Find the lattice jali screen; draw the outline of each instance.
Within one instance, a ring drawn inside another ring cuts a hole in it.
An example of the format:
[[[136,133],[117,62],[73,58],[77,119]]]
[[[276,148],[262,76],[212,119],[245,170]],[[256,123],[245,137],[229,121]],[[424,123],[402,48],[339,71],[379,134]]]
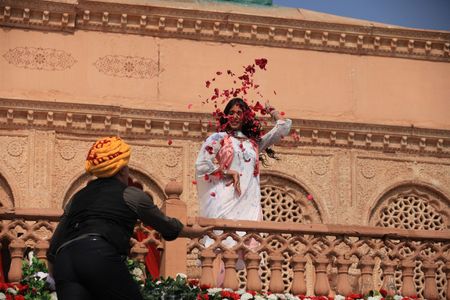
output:
[[[308,223],[322,223],[322,219],[316,203],[312,200],[307,199],[308,192],[304,188],[292,181],[277,176],[269,175],[261,175],[261,200],[263,212],[263,221],[286,222],[293,222],[305,224]]]
[[[426,187],[409,185],[399,187],[386,193],[380,200],[374,210],[372,211],[369,223],[374,226],[397,228],[416,230],[442,230],[450,228],[450,201],[438,193]],[[416,260],[416,266],[414,272],[414,280],[419,296],[422,297],[424,282],[424,274],[422,270],[422,261]],[[440,295],[444,300],[446,292],[446,277],[443,268],[443,262],[438,262],[439,267],[436,276],[437,284]],[[401,272],[396,270],[396,285],[399,290],[401,286]],[[404,248],[405,256],[413,251],[408,248]],[[432,253],[421,253],[425,257]]]

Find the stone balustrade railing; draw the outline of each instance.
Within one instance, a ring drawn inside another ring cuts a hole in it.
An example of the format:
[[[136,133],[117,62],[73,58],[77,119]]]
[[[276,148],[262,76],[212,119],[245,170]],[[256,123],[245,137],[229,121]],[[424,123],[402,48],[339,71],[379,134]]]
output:
[[[364,292],[379,288],[409,296],[418,295],[427,299],[450,299],[450,230],[435,231],[411,230],[357,226],[241,221],[188,217],[185,203],[178,198],[182,191],[179,184],[170,182],[165,189],[167,197],[161,208],[166,214],[178,218],[188,226],[213,226],[214,230],[207,234],[208,238],[202,237],[189,240],[182,238],[169,242],[160,239],[157,233],[138,224],[135,230],[143,230],[148,236],[141,241],[131,238],[131,256],[142,261],[147,251],[147,244],[153,244],[162,251],[161,276],[174,276],[178,273],[185,273],[192,277],[200,277],[201,283],[217,286],[216,276],[222,267],[225,271],[223,286],[235,289],[244,287],[255,291],[288,292],[299,294],[331,295],[336,294],[346,295],[352,292]],[[38,209],[19,209],[9,210],[0,208],[0,249],[7,247],[10,255],[10,266],[2,266],[8,270],[8,280],[13,283],[21,279],[21,263],[27,249],[33,249],[37,257],[46,261],[45,253],[62,210]],[[188,258],[192,259],[192,253],[200,261],[197,274],[188,269]]]

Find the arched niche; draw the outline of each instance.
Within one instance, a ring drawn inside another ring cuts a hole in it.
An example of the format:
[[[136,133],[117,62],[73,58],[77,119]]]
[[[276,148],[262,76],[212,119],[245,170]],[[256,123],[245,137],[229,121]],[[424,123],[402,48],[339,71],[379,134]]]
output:
[[[383,193],[378,199],[370,211],[369,218],[369,224],[373,226],[388,227],[416,230],[442,230],[450,228],[450,201],[446,196],[431,186],[422,183],[412,182],[410,183],[403,183],[393,187]]]
[[[130,178],[136,185],[141,186],[144,191],[152,196],[154,202],[157,206],[161,206],[162,203],[165,198],[165,195],[163,189],[159,183],[147,174],[140,170],[136,168],[130,167]],[[64,208],[68,201],[72,198],[74,194],[87,185],[88,182],[96,178],[90,174],[84,173],[76,179],[72,183],[65,194],[63,203],[62,207]]]
[[[260,179],[261,193],[261,201],[263,212],[263,221],[288,222],[292,222],[305,224],[314,223],[323,223],[323,214],[320,205],[316,199],[308,199],[308,195],[313,194],[305,185],[292,178],[276,172],[262,172]]]
[[[10,208],[14,207],[14,198],[12,190],[8,182],[2,174],[0,172],[0,209],[3,208]]]

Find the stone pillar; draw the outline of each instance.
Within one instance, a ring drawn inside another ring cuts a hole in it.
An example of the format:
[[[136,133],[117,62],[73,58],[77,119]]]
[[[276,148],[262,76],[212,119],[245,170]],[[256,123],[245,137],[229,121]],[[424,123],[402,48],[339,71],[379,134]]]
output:
[[[423,262],[422,266],[424,274],[425,279],[423,293],[424,298],[430,300],[437,300],[439,299],[439,295],[436,282],[436,271],[438,267],[438,266],[435,262],[426,260],[428,261]],[[449,284],[448,281],[447,284]]]
[[[349,273],[348,273],[350,265],[352,264],[351,260],[347,259],[343,257],[339,257],[336,262],[337,266],[337,272],[338,272],[336,288],[338,294],[345,296],[351,293],[352,289],[350,285],[349,277]]]
[[[282,263],[284,259],[283,255],[279,252],[275,252],[271,254],[270,254],[269,258],[271,270],[270,283],[269,287],[269,291],[273,293],[283,293],[284,291],[284,286],[282,278]]]
[[[39,240],[36,244],[35,248],[36,256],[40,261],[44,262],[47,267],[48,267],[48,263],[46,255],[47,250],[49,247],[49,242],[45,240]]]
[[[11,262],[10,269],[8,275],[8,281],[13,283],[18,282],[21,280],[22,274],[22,263],[25,247],[26,249],[25,243],[23,240],[19,239],[14,239],[16,240],[12,240],[9,246],[10,251],[11,255]]]
[[[324,255],[320,255],[315,259],[314,263],[316,270],[316,279],[314,289],[315,296],[328,296],[329,294],[329,284],[327,274],[326,272],[327,266],[329,262],[328,258]]]
[[[447,261],[446,266],[445,264],[444,270],[446,273],[447,284],[446,299],[449,300],[450,300],[450,261]]]
[[[400,266],[402,270],[402,290],[401,292],[402,296],[410,297],[415,296],[417,295],[417,291],[416,291],[413,279],[414,274],[415,262],[410,259],[406,259],[402,261]]]
[[[260,292],[262,288],[261,281],[258,272],[260,260],[260,258],[258,254],[250,251],[245,256],[246,265],[247,273],[247,289],[255,291]]]
[[[164,249],[161,264],[161,275],[165,277],[172,276],[170,277],[175,277],[177,273],[187,273],[187,238],[178,238],[173,241],[163,241],[163,245]],[[170,181],[166,186],[165,191],[167,198],[164,202],[161,209],[167,216],[174,217],[181,221],[184,224],[186,224],[187,218],[187,207],[185,203],[179,199],[182,192],[182,185],[174,181]]]
[[[375,262],[373,258],[367,255],[366,255],[361,258],[359,264],[361,271],[361,282],[360,293],[364,295],[368,293],[370,291],[374,289],[373,278],[373,271],[375,264]]]
[[[305,257],[297,254],[293,256],[291,260],[293,268],[293,278],[291,290],[291,293],[295,295],[306,295],[307,291],[306,283],[305,278],[305,266],[307,261]]]
[[[239,286],[236,269],[236,263],[238,259],[238,255],[233,251],[228,250],[224,252],[223,257],[225,269],[225,276],[223,285],[225,288],[229,288],[233,290],[238,290]]]
[[[215,275],[213,273],[213,261],[216,256],[214,252],[210,249],[206,249],[201,252],[202,264],[202,272],[200,280],[200,283],[203,284],[213,287],[216,285]]]
[[[397,294],[397,290],[395,282],[395,268],[398,264],[396,262],[389,259],[385,259],[381,261],[381,265],[383,273],[383,280],[382,289],[386,290],[388,295],[391,296]]]

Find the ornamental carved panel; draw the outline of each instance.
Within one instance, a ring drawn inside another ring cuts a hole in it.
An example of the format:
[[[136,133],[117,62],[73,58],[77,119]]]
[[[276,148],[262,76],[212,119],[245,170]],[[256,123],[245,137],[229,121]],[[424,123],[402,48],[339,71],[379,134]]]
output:
[[[62,71],[71,68],[77,61],[71,54],[61,50],[49,48],[20,47],[8,50],[3,56],[3,57],[8,63],[17,67],[29,69],[51,71]]]
[[[102,73],[109,76],[118,77],[123,77],[137,79],[150,79],[156,77],[164,70],[160,69],[159,63],[151,58],[130,56],[112,55],[108,55],[103,57],[98,58],[94,65],[97,70]]]

